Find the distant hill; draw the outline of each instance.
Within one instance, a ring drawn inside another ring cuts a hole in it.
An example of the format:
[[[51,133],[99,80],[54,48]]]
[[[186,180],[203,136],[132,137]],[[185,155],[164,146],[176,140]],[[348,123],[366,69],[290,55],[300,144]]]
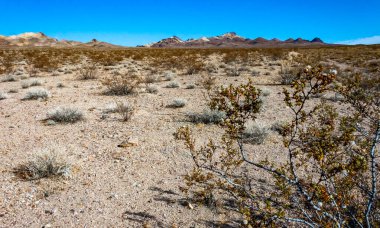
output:
[[[300,38],[294,39],[290,38],[284,41],[274,38],[270,40],[265,39],[261,37],[254,39],[245,38],[236,34],[235,32],[230,32],[222,35],[211,37],[202,37],[198,39],[190,39],[185,41],[176,36],[170,37],[149,45],[144,45],[144,47],[168,48],[181,47],[192,47],[196,48],[207,47],[281,47],[304,46],[329,45],[325,43],[319,38],[315,38],[311,41],[304,39]]]
[[[60,40],[46,36],[43,32],[34,33],[32,32],[28,32],[17,35],[8,36],[4,36],[0,35],[0,46],[13,47],[121,47],[119,46],[108,43],[99,41],[94,39],[87,43],[84,43],[76,41]]]

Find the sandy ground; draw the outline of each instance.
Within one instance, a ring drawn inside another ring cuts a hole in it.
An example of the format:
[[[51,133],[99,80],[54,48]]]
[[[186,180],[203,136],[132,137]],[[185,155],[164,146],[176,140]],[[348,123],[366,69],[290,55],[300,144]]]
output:
[[[186,121],[185,113],[201,111],[207,106],[203,95],[205,91],[200,85],[193,89],[185,89],[186,85],[192,83],[199,83],[200,75],[177,75],[174,80],[181,84],[180,88],[165,88],[167,81],[154,83],[159,89],[157,95],[141,92],[136,95],[126,96],[106,96],[101,94],[105,89],[98,80],[81,81],[77,80],[74,72],[70,74],[59,73],[59,75],[44,74],[36,78],[44,83],[40,87],[48,89],[52,96],[46,101],[22,101],[21,99],[29,89],[21,89],[21,82],[28,79],[0,83],[0,91],[7,92],[11,89],[17,89],[19,93],[10,93],[10,98],[0,101],[0,173],[0,227],[140,227],[145,224],[154,227],[212,227],[214,223],[222,223],[230,216],[222,212],[217,213],[201,205],[194,205],[194,210],[182,204],[186,196],[178,189],[183,183],[182,176],[192,169],[191,157],[182,144],[174,139],[173,134],[181,125],[190,124],[200,138],[213,137],[218,128],[213,125],[195,125]],[[275,122],[287,119],[285,106],[282,101],[282,86],[263,85],[277,80],[279,67],[265,65],[251,68],[262,72],[260,76],[253,77],[247,72],[238,77],[229,77],[220,71],[214,74],[217,78],[217,85],[239,84],[250,78],[262,88],[268,89],[270,94],[264,98],[263,112],[259,116],[259,120],[269,126]],[[11,172],[14,167],[29,160],[37,153],[47,148],[58,148],[59,153],[73,166],[71,177],[67,179],[43,179],[35,181],[22,181]],[[60,124],[49,126],[42,122],[48,111],[58,107],[73,107],[83,111],[86,120],[73,124]],[[268,156],[281,161],[282,140],[275,132],[271,132],[264,145],[250,146],[255,152],[254,157],[261,158]],[[104,109],[113,101],[126,101],[135,105],[136,113],[129,122],[122,122],[118,114],[104,114]],[[182,98],[188,101],[185,107],[177,109],[165,107],[175,98]],[[138,146],[125,148],[116,147],[130,136],[138,138]],[[116,66],[116,70],[123,71],[126,63]],[[59,82],[65,84],[63,88],[56,87]],[[102,76],[110,73],[103,71]],[[272,72],[264,76],[263,72]]]

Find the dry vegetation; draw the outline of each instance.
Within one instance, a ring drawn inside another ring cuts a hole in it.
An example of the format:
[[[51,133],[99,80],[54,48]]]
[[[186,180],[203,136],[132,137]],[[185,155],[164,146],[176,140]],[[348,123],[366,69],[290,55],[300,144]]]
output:
[[[59,48],[0,49],[0,152],[2,156],[0,186],[0,224],[5,227],[72,226],[179,227],[257,227],[261,226],[360,227],[380,227],[379,186],[379,137],[380,45],[366,46],[341,46],[282,49],[177,49],[131,48],[127,49]],[[65,148],[63,156],[73,158],[71,164],[51,154],[35,155],[34,148],[45,148],[52,143]]]

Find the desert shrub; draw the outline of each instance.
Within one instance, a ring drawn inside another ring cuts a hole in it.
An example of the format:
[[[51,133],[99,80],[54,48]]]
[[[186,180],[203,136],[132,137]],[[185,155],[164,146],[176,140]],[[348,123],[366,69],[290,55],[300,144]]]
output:
[[[149,93],[153,93],[154,94],[158,93],[158,87],[154,85],[147,85],[146,87],[146,91]]]
[[[106,95],[126,95],[131,94],[137,92],[137,88],[138,88],[141,82],[141,78],[136,75],[127,73],[129,74],[125,74],[116,76],[111,76],[107,77],[102,80],[102,84],[106,86],[107,90],[103,93]]]
[[[282,135],[286,132],[286,128],[287,126],[286,122],[280,121],[275,121],[277,122],[273,123],[270,129],[275,132],[276,132],[281,135]]]
[[[186,62],[188,65],[186,70],[186,74],[191,75],[199,73],[205,70],[205,65],[203,61],[202,60],[198,60],[192,59],[191,58]]]
[[[48,112],[46,120],[50,120],[59,123],[74,123],[84,119],[84,117],[83,113],[79,110],[75,108],[59,107],[55,109]]]
[[[252,77],[253,76],[260,76],[260,71],[254,70],[251,72]]]
[[[293,82],[290,89],[284,89],[284,101],[292,115],[292,119],[283,129],[283,150],[287,162],[279,162],[269,157],[256,155],[250,148],[244,147],[242,134],[248,121],[254,121],[260,110],[260,93],[250,84],[220,90],[211,100],[210,107],[226,112],[226,117],[220,125],[224,133],[219,141],[213,137],[204,145],[198,147],[190,126],[180,127],[176,134],[176,138],[185,142],[185,146],[191,153],[194,164],[194,169],[184,177],[185,185],[181,188],[185,193],[197,195],[220,194],[233,206],[225,209],[241,213],[241,224],[247,227],[286,227],[290,226],[311,227],[376,227],[380,225],[379,214],[379,195],[378,191],[380,183],[377,179],[378,173],[378,150],[380,134],[379,101],[379,91],[360,88],[360,77],[350,78],[344,86],[331,87],[337,75],[325,72],[322,67],[303,69],[298,75],[298,79]],[[345,103],[353,113],[339,113],[335,107],[324,102],[318,103],[310,99],[310,94],[323,93],[329,90],[337,91],[345,97]],[[268,180],[264,182],[256,179],[263,172],[268,174]]]
[[[49,151],[45,151],[28,162],[24,164],[21,164],[14,168],[13,171],[19,178],[26,180],[36,180],[44,178],[59,177],[64,177],[66,178],[70,176],[71,170],[71,165],[69,164],[57,155],[54,150]]]
[[[226,68],[225,71],[227,76],[229,76],[236,77],[241,75],[241,70],[237,67],[239,66],[235,65],[234,66]]]
[[[253,144],[258,144],[256,145],[262,144],[267,137],[269,133],[269,128],[266,126],[262,124],[251,121],[245,124],[245,128],[243,132],[242,131],[242,136],[243,142]]]
[[[123,121],[127,121],[130,120],[134,112],[134,108],[131,104],[124,102],[125,103],[119,102],[117,102],[117,107],[116,112],[120,114],[122,118]]]
[[[218,67],[216,65],[212,64],[208,63],[210,64],[208,64],[205,66],[205,70],[209,73],[217,73],[218,71]]]
[[[216,77],[214,76],[212,76],[208,74],[207,75],[203,75],[203,77],[201,81],[202,84],[205,89],[209,90],[214,86],[216,82]]]
[[[262,88],[261,90],[260,88],[261,94],[261,95],[265,97],[270,95],[271,94],[271,90],[267,88]]]
[[[188,113],[187,116],[190,122],[196,123],[213,124],[217,124],[221,123],[226,116],[226,113],[218,110],[210,109],[206,109],[201,113]]]
[[[281,69],[279,73],[280,77],[280,83],[283,85],[291,85],[298,77],[298,72],[300,71],[294,68],[289,67],[289,66],[285,64],[281,66]]]
[[[151,84],[159,81],[159,77],[156,75],[147,75],[143,78],[143,82],[147,84]]]
[[[127,121],[130,120],[134,112],[134,108],[130,103],[126,102],[116,102],[111,104],[105,109],[106,114],[107,113],[119,113],[121,116],[123,121]]]
[[[18,93],[18,90],[16,89],[11,89],[7,92],[10,93]]]
[[[171,72],[165,72],[164,75],[164,79],[167,81],[172,81],[175,77],[176,76],[175,73]]]
[[[9,98],[9,95],[6,93],[0,92],[0,100],[3,100]]]
[[[99,74],[97,67],[98,66],[94,63],[87,63],[83,65],[82,66],[77,74],[77,78],[80,80],[89,80],[98,78],[98,74]]]
[[[38,80],[33,80],[29,81],[26,81],[21,83],[21,86],[23,89],[35,86],[39,86],[42,85],[42,82]]]
[[[46,100],[50,95],[49,91],[45,89],[41,88],[37,88],[39,89],[32,89],[26,93],[26,95],[21,99],[24,100],[35,100],[39,99]]]
[[[0,75],[3,74],[11,74],[13,71],[14,73],[15,67],[16,57],[15,53],[12,52],[14,51],[9,51],[11,52],[1,53],[0,54]]]
[[[37,77],[37,76],[39,72],[37,68],[32,64],[28,64],[30,65],[26,65],[28,66],[25,68],[27,73],[29,76],[30,77]]]
[[[62,82],[58,82],[60,83],[57,83],[57,88],[64,88],[65,86]]]
[[[187,102],[187,101],[181,98],[177,98],[173,100],[168,106],[168,107],[175,108],[180,108],[185,106]]]
[[[165,86],[167,87],[165,88],[179,88],[180,86],[180,84],[178,82],[174,81],[172,82],[171,82]]]
[[[186,89],[194,89],[196,86],[194,84],[190,84],[186,86]]]
[[[18,80],[19,79],[15,76],[11,75],[7,75],[1,78],[1,82],[14,82]]]

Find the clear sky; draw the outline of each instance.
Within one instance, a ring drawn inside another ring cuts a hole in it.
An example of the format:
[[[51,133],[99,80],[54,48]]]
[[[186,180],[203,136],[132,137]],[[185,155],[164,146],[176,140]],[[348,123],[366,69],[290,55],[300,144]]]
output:
[[[129,46],[154,42],[172,35],[176,35],[184,39],[218,35],[232,31],[249,38],[263,37],[269,39],[276,37],[283,40],[291,37],[295,38],[300,37],[307,39],[319,37],[326,42],[334,43],[338,42],[353,43],[357,42],[380,43],[380,0],[321,0],[317,1],[299,0],[290,1],[274,0],[183,0],[163,0],[159,1],[145,0],[124,1],[119,0],[0,0],[0,35],[12,35],[27,32],[43,32],[47,35],[56,38],[83,41],[88,41],[93,38],[108,42]]]

